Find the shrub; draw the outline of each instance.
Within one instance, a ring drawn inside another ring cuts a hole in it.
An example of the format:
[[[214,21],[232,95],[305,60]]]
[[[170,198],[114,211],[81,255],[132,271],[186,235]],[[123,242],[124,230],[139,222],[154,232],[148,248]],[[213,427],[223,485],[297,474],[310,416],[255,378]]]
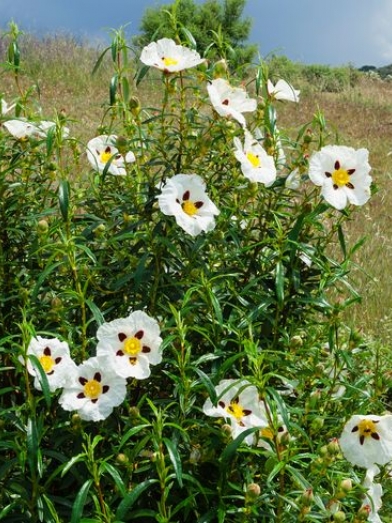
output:
[[[126,521],[191,522],[277,522],[362,519],[371,511],[371,501],[362,498],[367,487],[380,491],[373,477],[389,473],[370,466],[365,475],[344,458],[337,439],[349,418],[352,430],[343,439],[363,450],[366,464],[380,456],[387,464],[390,442],[382,440],[391,420],[366,414],[382,414],[382,373],[368,372],[379,365],[368,346],[341,318],[360,297],[350,283],[351,258],[362,242],[349,246],[343,230],[356,211],[350,203],[364,204],[370,196],[367,151],[329,145],[328,128],[321,112],[300,128],[294,141],[277,128],[277,106],[294,98],[291,84],[270,85],[268,66],[262,62],[247,86],[237,86],[236,76],[226,76],[220,65],[204,63],[195,53],[166,41],[155,44],[142,56],[144,63],[136,71],[135,84],[143,86],[150,62],[162,71],[152,79],[160,86],[161,102],[142,108],[128,74],[133,68],[123,33],[118,30],[97,64],[109,53],[113,63],[109,102],[98,135],[82,145],[71,134],[72,125],[61,112],[50,122],[33,113],[28,93],[22,93],[13,110],[2,102],[1,155],[1,315],[0,350],[2,355],[1,412],[0,520],[60,522]],[[19,83],[18,30],[11,30],[6,65]]]

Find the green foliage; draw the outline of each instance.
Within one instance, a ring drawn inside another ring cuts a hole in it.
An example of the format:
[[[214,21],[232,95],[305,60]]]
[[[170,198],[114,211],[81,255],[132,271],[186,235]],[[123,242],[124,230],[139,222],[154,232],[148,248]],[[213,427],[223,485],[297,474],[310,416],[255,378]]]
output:
[[[61,112],[53,117],[54,127],[44,135],[18,139],[0,127],[0,285],[0,521],[65,522],[174,522],[279,523],[334,520],[333,508],[335,504],[353,522],[363,501],[362,476],[342,457],[336,441],[347,418],[356,413],[381,413],[388,404],[384,392],[391,383],[379,356],[342,318],[360,298],[349,279],[353,256],[362,243],[351,245],[345,236],[346,223],[356,215],[352,207],[339,212],[327,205],[306,176],[309,156],[332,139],[321,112],[300,128],[294,140],[278,129],[275,102],[267,93],[268,66],[264,62],[255,71],[246,88],[257,96],[258,108],[248,119],[249,130],[263,134],[260,140],[278,166],[279,176],[271,188],[246,180],[233,153],[233,139],[243,137],[243,129],[235,121],[218,116],[211,108],[206,86],[216,73],[215,64],[176,74],[161,73],[159,102],[141,107],[131,77],[143,87],[145,69],[135,69],[122,30],[114,31],[112,45],[101,54],[111,60],[113,73],[99,133],[116,134],[120,155],[131,149],[137,159],[126,166],[126,176],[112,176],[109,162],[100,174],[85,159],[86,145],[65,131],[72,125]],[[143,310],[160,321],[164,359],[145,380],[129,380],[125,401],[101,422],[86,421],[60,408],[58,391],[50,393],[45,372],[36,357],[42,391],[35,389],[27,368],[27,348],[34,335],[66,339],[77,364],[95,354],[97,328],[104,322],[125,317],[133,310]],[[172,216],[163,215],[156,201],[164,183],[178,173],[196,173],[204,179],[209,195],[220,211],[214,230],[192,237],[179,227]],[[269,416],[269,430],[263,434],[254,426],[233,439],[224,419],[208,417],[201,410],[206,399],[218,400],[215,388],[220,379],[246,377],[256,388]],[[21,89],[15,111],[35,124],[41,119],[30,91],[23,91],[15,61],[19,35],[11,33],[6,64]],[[292,189],[284,182],[296,168],[301,178],[300,188]],[[259,445],[246,445],[245,438],[254,432]],[[342,480],[352,479],[353,488],[343,489]],[[388,478],[388,470],[381,470],[381,479]]]
[[[212,59],[226,59],[234,70],[242,65],[251,63],[257,51],[257,46],[246,43],[251,29],[251,18],[243,18],[243,10],[247,0],[209,0],[199,3],[194,0],[177,0],[171,4],[167,4],[156,7],[147,8],[142,18],[140,27],[141,35],[134,37],[133,42],[140,48],[155,40],[165,37],[188,43],[195,46],[202,55]]]

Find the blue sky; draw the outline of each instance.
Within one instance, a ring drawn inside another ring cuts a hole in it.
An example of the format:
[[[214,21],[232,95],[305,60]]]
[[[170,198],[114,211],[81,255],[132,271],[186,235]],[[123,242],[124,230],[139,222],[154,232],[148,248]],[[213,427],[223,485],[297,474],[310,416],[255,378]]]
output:
[[[245,14],[253,18],[253,25],[250,41],[258,45],[261,56],[265,57],[272,53],[286,55],[292,60],[307,63],[325,64],[335,66],[351,63],[355,66],[370,65],[380,66],[392,63],[392,0],[247,0]],[[45,35],[57,32],[71,33],[92,40],[107,39],[109,30],[129,23],[129,34],[137,34],[141,17],[145,7],[171,3],[171,0],[89,0],[0,0],[0,27],[4,29],[11,19],[15,20],[23,30]]]

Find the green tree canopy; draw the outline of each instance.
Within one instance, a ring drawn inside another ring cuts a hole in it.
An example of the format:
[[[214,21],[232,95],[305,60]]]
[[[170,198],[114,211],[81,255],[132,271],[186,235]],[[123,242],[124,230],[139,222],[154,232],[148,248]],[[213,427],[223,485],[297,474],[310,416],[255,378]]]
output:
[[[246,43],[250,33],[252,21],[250,17],[243,18],[243,11],[247,0],[206,0],[202,3],[197,3],[193,0],[177,0],[173,3],[147,8],[142,18],[140,28],[140,34],[134,37],[133,43],[141,48],[151,42],[164,37],[176,39],[180,37],[182,41],[189,39],[189,33],[192,35],[199,53],[210,58],[226,58],[234,68],[242,64],[251,62],[257,50],[257,46]]]

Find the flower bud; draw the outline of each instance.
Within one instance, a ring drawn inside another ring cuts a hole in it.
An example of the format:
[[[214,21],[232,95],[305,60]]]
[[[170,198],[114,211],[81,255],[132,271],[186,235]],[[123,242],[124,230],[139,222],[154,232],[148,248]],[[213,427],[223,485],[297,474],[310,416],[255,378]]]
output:
[[[47,233],[49,229],[49,225],[46,219],[40,219],[37,225],[37,230],[39,234],[45,234]]]
[[[370,505],[363,505],[359,510],[357,514],[357,517],[358,521],[367,521],[368,517],[369,516],[371,512],[371,508]]]
[[[255,483],[251,483],[247,486],[246,495],[246,496],[249,501],[254,501],[259,497],[261,493],[261,489],[259,485]]]
[[[123,136],[118,136],[116,140],[116,146],[120,154],[125,155],[128,151],[129,149],[128,144],[128,140]]]
[[[308,506],[312,505],[314,501],[314,496],[313,489],[311,488],[309,488],[305,490],[301,497],[301,498],[303,505]]]
[[[313,419],[311,423],[311,428],[313,432],[319,432],[322,428],[324,424],[324,419],[320,417],[317,417]]]
[[[345,492],[350,492],[348,491],[352,490],[353,486],[352,480],[349,478],[345,478],[347,479],[342,480],[340,484],[340,489]]]
[[[123,453],[121,453],[117,455],[116,460],[120,465],[125,465],[129,462],[129,458]]]
[[[136,116],[140,113],[141,107],[140,101],[139,101],[138,97],[134,96],[131,96],[129,100],[129,107],[133,115]]]
[[[333,438],[327,445],[328,451],[331,455],[335,455],[339,454],[340,450],[339,442],[337,438]]]
[[[296,335],[290,339],[290,348],[299,348],[303,346],[303,341],[301,337],[302,336]]]
[[[339,510],[333,514],[333,521],[337,523],[340,523],[345,521],[346,519],[345,513],[343,511]]]

